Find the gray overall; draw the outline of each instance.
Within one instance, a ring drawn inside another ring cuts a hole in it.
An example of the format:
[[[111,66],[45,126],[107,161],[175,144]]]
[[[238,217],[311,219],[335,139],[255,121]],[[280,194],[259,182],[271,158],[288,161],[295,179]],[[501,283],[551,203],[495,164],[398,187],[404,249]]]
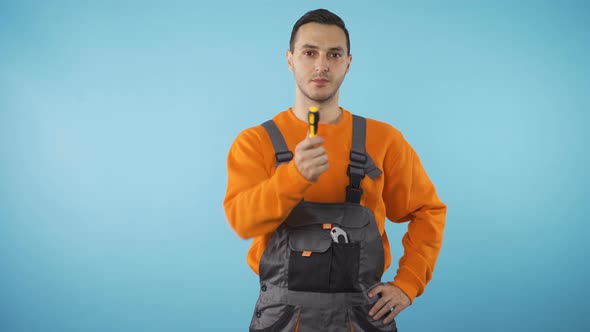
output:
[[[348,172],[350,183],[346,188],[346,203],[324,203],[301,201],[273,234],[261,258],[259,267],[260,291],[249,331],[292,331],[296,329],[300,332],[317,331],[397,331],[395,322],[385,326],[382,319],[373,321],[367,313],[378,298],[369,299],[366,293],[380,282],[384,266],[383,242],[372,211],[359,204],[362,193],[361,182],[365,175],[374,178],[382,174],[365,151],[366,119],[353,115],[353,135]],[[289,150],[277,126],[271,119],[263,124],[272,141],[275,152],[277,165],[291,160],[293,155]]]

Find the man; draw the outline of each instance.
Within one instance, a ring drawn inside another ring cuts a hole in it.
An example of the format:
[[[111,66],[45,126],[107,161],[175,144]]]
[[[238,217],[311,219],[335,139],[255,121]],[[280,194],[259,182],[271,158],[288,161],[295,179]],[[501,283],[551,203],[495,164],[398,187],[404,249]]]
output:
[[[420,295],[431,278],[442,243],[446,211],[415,152],[398,131],[388,124],[355,116],[338,105],[339,89],[350,67],[351,60],[349,35],[344,23],[338,16],[323,8],[305,13],[294,25],[286,57],[288,66],[295,78],[295,105],[261,126],[252,127],[240,133],[232,145],[227,159],[228,183],[224,206],[229,223],[241,238],[254,238],[247,257],[248,264],[261,278],[261,290],[250,327],[251,331],[370,331],[375,330],[396,331],[394,318]],[[409,221],[408,230],[403,239],[404,252],[394,281],[382,283],[380,277],[391,264],[390,246],[384,227],[386,217],[396,223]],[[310,107],[318,107],[320,116],[318,136],[309,135],[308,114]]]

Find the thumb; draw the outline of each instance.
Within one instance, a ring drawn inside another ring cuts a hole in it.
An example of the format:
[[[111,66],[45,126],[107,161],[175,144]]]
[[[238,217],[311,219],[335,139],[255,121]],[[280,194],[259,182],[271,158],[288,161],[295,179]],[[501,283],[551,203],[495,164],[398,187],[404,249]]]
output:
[[[369,291],[368,296],[370,298],[372,298],[377,295],[381,293],[381,291],[382,285],[379,285],[373,288]]]

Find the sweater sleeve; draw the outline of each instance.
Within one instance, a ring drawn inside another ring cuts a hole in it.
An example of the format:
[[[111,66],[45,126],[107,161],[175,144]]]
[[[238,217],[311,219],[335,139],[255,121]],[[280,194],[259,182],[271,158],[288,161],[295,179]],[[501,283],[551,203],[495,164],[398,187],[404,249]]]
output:
[[[230,225],[239,236],[244,239],[271,233],[279,226],[292,210],[302,199],[306,190],[312,184],[300,174],[293,162],[281,164],[273,174],[270,165],[274,165],[275,160],[265,160],[263,150],[272,148],[270,140],[264,131],[251,128],[240,133],[230,148],[227,159],[227,168],[228,174],[226,195],[223,203],[227,219]]]
[[[387,216],[391,221],[399,223],[409,221],[407,232],[403,237],[402,242],[404,249],[404,253],[399,262],[399,268],[392,284],[403,290],[413,302],[416,297],[422,294],[427,284],[431,279],[442,243],[446,214],[446,206],[439,198],[434,187],[414,150],[407,142],[399,132],[399,144],[392,145],[392,149],[388,150],[384,163],[386,173],[383,196],[386,206]]]

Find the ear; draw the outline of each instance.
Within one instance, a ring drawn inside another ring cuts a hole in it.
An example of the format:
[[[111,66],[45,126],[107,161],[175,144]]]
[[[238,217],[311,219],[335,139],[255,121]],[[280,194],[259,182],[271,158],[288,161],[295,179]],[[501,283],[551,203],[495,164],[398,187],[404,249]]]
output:
[[[293,72],[293,55],[291,51],[289,50],[287,50],[286,53],[286,57],[288,66],[290,71]]]
[[[348,57],[348,63],[346,71],[347,74],[349,71],[352,60],[352,56],[351,53]]]

